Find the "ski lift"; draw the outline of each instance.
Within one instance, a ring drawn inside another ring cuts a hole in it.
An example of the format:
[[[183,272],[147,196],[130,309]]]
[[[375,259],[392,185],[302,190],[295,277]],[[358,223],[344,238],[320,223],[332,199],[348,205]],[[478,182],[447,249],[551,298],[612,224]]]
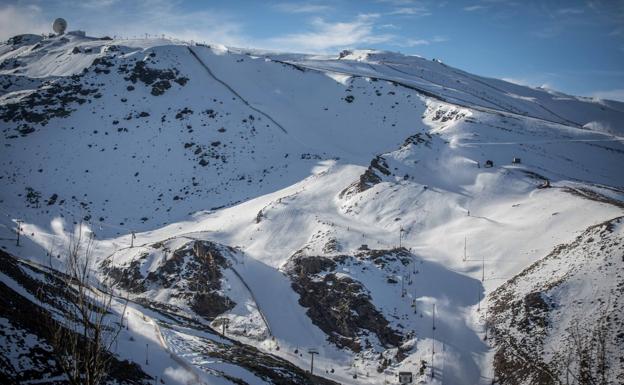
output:
[[[517,157],[513,157],[512,162],[512,164],[521,164],[521,159]]]

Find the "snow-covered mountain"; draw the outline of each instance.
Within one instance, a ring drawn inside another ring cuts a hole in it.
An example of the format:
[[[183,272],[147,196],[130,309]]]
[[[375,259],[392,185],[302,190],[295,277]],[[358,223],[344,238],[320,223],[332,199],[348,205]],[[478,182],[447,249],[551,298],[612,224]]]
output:
[[[98,280],[114,279],[116,289],[130,296],[129,327],[122,333],[115,359],[133,366],[135,383],[160,379],[165,383],[318,383],[322,377],[307,377],[311,349],[317,349],[314,374],[339,383],[397,383],[398,371],[411,371],[419,383],[485,384],[566,383],[559,364],[574,346],[570,335],[591,333],[589,327],[571,331],[574,321],[588,326],[603,319],[587,312],[608,312],[607,340],[618,342],[624,332],[622,302],[621,216],[624,210],[624,103],[577,97],[472,75],[441,63],[419,57],[370,50],[346,51],[334,57],[263,52],[156,39],[124,40],[98,39],[70,33],[53,37],[19,35],[0,46],[0,120],[2,151],[0,158],[0,246],[3,250],[2,289],[18,303],[47,307],[33,299],[32,281],[62,271],[65,252],[77,225],[92,236]],[[3,306],[2,375],[17,382],[25,368],[38,367],[40,373],[55,372],[53,365],[20,361],[24,341],[46,336]],[[621,342],[606,349],[605,384],[624,381]],[[143,362],[144,341],[150,341],[156,366]],[[21,246],[15,244],[15,219],[22,219]],[[225,338],[219,335],[225,318],[229,324]]]

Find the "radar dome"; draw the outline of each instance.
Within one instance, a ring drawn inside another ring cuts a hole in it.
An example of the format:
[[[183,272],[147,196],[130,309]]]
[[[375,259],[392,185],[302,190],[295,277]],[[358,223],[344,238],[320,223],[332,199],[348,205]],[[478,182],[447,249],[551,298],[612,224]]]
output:
[[[54,22],[53,25],[53,29],[55,33],[59,34],[59,35],[64,33],[67,27],[67,23],[65,19],[61,18],[57,18]]]

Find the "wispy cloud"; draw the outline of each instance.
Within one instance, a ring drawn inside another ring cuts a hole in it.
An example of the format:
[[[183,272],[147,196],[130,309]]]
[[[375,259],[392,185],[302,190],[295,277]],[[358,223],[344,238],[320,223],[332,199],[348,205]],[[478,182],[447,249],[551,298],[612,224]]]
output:
[[[437,43],[445,42],[449,40],[448,38],[441,36],[436,36],[430,39],[409,38],[403,41],[398,41],[395,45],[402,47],[409,47],[424,46],[432,44]]]
[[[357,16],[354,20],[347,22],[328,22],[319,17],[313,19],[311,23],[311,32],[296,33],[270,39],[266,42],[269,46],[287,50],[314,52],[324,52],[341,48],[349,48],[357,45],[368,44],[377,44],[391,41],[395,35],[387,34],[379,34],[374,32],[374,21],[380,16],[377,14],[363,14]]]
[[[51,32],[51,23],[46,20],[42,14],[40,7],[33,5],[28,6],[14,5],[7,5],[5,6],[0,6],[0,40],[5,40],[15,35],[27,33],[38,33]]]
[[[407,47],[411,47],[423,45],[429,45],[430,43],[430,41],[425,39],[407,39],[404,43],[403,45]]]
[[[304,3],[292,2],[294,3],[287,2],[289,3],[282,3],[274,4],[273,8],[281,12],[288,13],[298,14],[299,13],[317,13],[327,11],[333,9],[331,6],[325,4],[313,3]]]
[[[207,8],[200,10],[185,8],[181,0],[140,0],[129,2],[118,0],[86,0],[79,3],[69,0],[48,0],[34,5],[25,5],[20,1],[12,5],[0,5],[0,40],[22,33],[44,33],[52,32],[51,25],[55,17],[62,16],[68,20],[69,30],[80,29],[85,30],[90,36],[114,35],[127,37],[142,36],[147,33],[153,35],[165,35],[185,40],[195,40],[237,46],[248,46],[254,41],[245,33],[243,23],[235,16],[219,9]]]
[[[563,24],[556,23],[552,23],[544,26],[540,29],[529,32],[533,35],[540,38],[547,39],[555,37],[559,35],[563,32],[564,28]]]
[[[403,7],[397,8],[389,12],[388,11],[388,15],[397,15],[418,16],[427,16],[431,15],[431,11],[430,13],[427,8],[423,6],[419,6],[415,7]]]
[[[467,6],[463,8],[464,11],[471,12],[487,9],[487,7],[483,5],[478,4],[474,4],[476,5]]]
[[[78,6],[86,8],[95,9],[101,9],[109,7],[114,5],[120,3],[120,0],[84,0],[79,3],[77,3]]]
[[[244,26],[237,17],[227,12],[215,8],[191,9],[185,7],[181,0],[141,0],[130,2],[123,2],[119,0],[88,0],[86,7],[103,7],[97,12],[93,12],[89,18],[84,18],[85,10],[73,9],[67,6],[63,7],[68,14],[69,28],[85,29],[88,33],[93,35],[142,36],[146,33],[154,35],[164,34],[173,37],[185,40],[193,40],[237,46],[245,46],[250,44],[252,40],[244,34]]]
[[[420,2],[417,0],[377,0],[378,3],[384,3],[393,5],[397,6],[401,6],[413,4]]]
[[[141,35],[144,32],[167,35],[186,40],[203,41],[235,46],[247,46],[251,40],[243,34],[244,25],[234,17],[226,13],[211,9],[199,11],[184,11],[177,9],[168,2],[154,1],[151,8],[142,10],[143,17],[136,22],[121,26],[122,33]]]
[[[584,10],[580,8],[562,8],[560,9],[559,9],[555,12],[559,15],[579,15],[584,13]]]

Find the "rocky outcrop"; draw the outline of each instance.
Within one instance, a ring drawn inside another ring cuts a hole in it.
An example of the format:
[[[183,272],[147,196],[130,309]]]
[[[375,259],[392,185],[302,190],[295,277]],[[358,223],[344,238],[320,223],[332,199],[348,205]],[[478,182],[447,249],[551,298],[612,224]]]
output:
[[[171,81],[175,82],[182,86],[186,85],[189,79],[179,75],[179,71],[175,68],[171,69],[157,69],[149,67],[145,61],[138,61],[132,66],[125,64],[119,66],[119,73],[126,74],[125,80],[129,81],[135,84],[139,81],[147,86],[151,86],[151,94],[154,96],[159,96],[163,94],[169,89],[171,88]]]
[[[170,257],[166,257],[164,250],[159,250],[162,256],[158,266],[143,276],[141,270],[151,254],[145,252],[139,258],[120,266],[114,265],[108,260],[101,263],[104,274],[112,278],[114,284],[140,297],[145,303],[150,303],[155,307],[172,311],[172,303],[155,301],[150,295],[151,291],[165,289],[171,297],[187,304],[189,308],[199,315],[211,320],[235,306],[235,302],[221,294],[221,281],[223,277],[222,270],[227,268],[227,262],[222,253],[224,247],[208,241],[192,241],[173,251]],[[153,249],[161,249],[163,244],[154,244]]]
[[[365,191],[382,181],[382,177],[391,175],[391,173],[385,159],[381,156],[376,156],[371,162],[367,170],[360,176],[359,180],[353,183],[344,190],[340,192],[339,196],[340,198]]]
[[[554,384],[564,383],[574,377],[574,383],[620,384],[624,379],[624,362],[621,348],[624,344],[624,240],[624,219],[618,218],[589,228],[573,242],[557,246],[548,256],[530,266],[492,293],[489,300],[490,316],[486,319],[495,350],[494,367],[497,382],[503,385]]]
[[[360,282],[344,274],[338,273],[340,266],[354,259],[363,258],[382,259],[381,254],[376,251],[361,252],[354,256],[342,255],[329,257],[297,255],[293,257],[286,267],[292,281],[292,287],[300,296],[299,303],[308,309],[307,314],[315,325],[316,325],[328,335],[328,340],[343,348],[348,348],[355,352],[371,347],[366,337],[372,334],[386,347],[394,347],[400,345],[402,338],[401,334],[389,326],[389,322],[379,310],[375,307],[367,290]]]

